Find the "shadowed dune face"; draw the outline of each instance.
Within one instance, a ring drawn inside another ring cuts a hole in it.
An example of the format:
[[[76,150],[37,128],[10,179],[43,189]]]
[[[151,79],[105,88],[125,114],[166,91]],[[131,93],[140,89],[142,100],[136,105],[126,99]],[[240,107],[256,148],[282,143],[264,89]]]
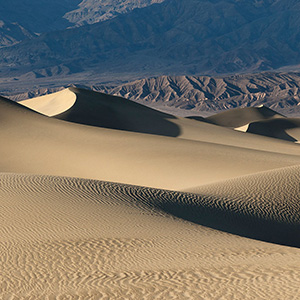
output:
[[[260,121],[250,123],[246,132],[258,134],[266,136],[285,140],[289,141],[296,142],[300,140],[300,119],[284,118],[279,119]]]
[[[246,132],[268,137],[275,138],[292,142],[298,142],[300,138],[300,118],[287,118],[264,106],[259,107],[239,108],[220,113],[204,119],[206,122],[221,126],[233,128],[238,131]],[[189,117],[199,121],[203,121],[200,117]]]
[[[1,148],[0,169],[7,172],[25,173],[80,177],[176,190],[209,183],[266,170],[300,164],[299,146],[289,143],[252,135],[248,135],[210,124],[184,119],[178,121],[184,138],[175,138],[88,126],[62,121],[40,115],[18,104],[6,100],[0,102],[0,115],[2,122],[0,133],[0,139],[6,141]]]
[[[204,225],[210,226],[219,215],[219,222],[215,223],[212,227],[220,229],[227,227],[226,231],[264,240],[271,238],[273,242],[300,247],[300,239],[299,235],[300,225],[299,213],[300,187],[299,181],[300,175],[300,166],[295,166],[287,168],[255,174],[214,184],[191,189],[187,190],[201,196],[205,208],[199,208],[198,203],[193,203],[194,213],[189,215],[189,220]],[[174,214],[178,215],[180,211],[188,217],[187,210],[192,213],[192,210],[183,206],[182,208],[175,207]],[[205,215],[204,219],[198,218],[201,214]],[[232,222],[234,218],[236,222]]]
[[[169,121],[170,119],[174,119],[175,117],[152,109],[126,99],[120,97],[112,96],[81,89],[73,88],[69,88],[76,96],[76,101],[74,105],[60,114],[55,115],[55,118],[67,121],[81,124],[113,129],[130,131],[144,133],[175,137],[180,134],[180,128],[175,124]]]
[[[201,225],[255,239],[291,246],[300,247],[300,238],[299,234],[300,226],[300,187],[299,183],[300,167],[296,166],[260,173],[207,186],[191,189],[193,193],[186,193],[126,185],[115,183],[103,182],[56,177],[2,175],[1,180],[2,190],[1,199],[6,201],[7,193],[13,193],[16,202],[23,198],[28,199],[27,195],[32,195],[36,192],[47,197],[60,194],[68,199],[72,195],[76,195],[75,205],[80,198],[86,199],[88,209],[92,205],[97,211],[97,202],[105,209],[106,205],[124,206],[124,210],[128,207],[137,209],[136,214],[143,213],[157,216],[172,215]],[[18,221],[13,221],[8,218],[10,213],[6,212],[6,222],[11,222],[10,232],[16,226],[21,228],[16,228],[17,239],[23,239],[26,235],[37,234],[36,238],[41,239],[42,235],[39,228],[30,230],[30,224],[37,222],[43,224],[43,219],[40,215],[35,222],[25,215]],[[64,231],[54,233],[59,235],[72,230],[72,219],[63,218],[62,222],[70,222],[70,226],[64,226]],[[53,215],[50,223],[56,223],[52,207],[50,211]],[[21,224],[28,222],[27,229]],[[7,203],[3,207],[5,212]],[[61,200],[63,206],[65,200]],[[51,226],[46,229],[51,230]],[[14,191],[10,191],[13,187]]]
[[[251,122],[269,119],[284,117],[280,114],[264,106],[256,107],[238,108],[230,110],[214,115],[210,117],[206,118],[207,121],[214,124],[222,126],[234,128],[243,126]]]
[[[50,114],[56,118],[79,124],[90,125],[97,127],[152,134],[173,137],[177,137],[189,140],[222,144],[268,151],[276,149],[281,153],[282,149],[277,143],[276,147],[272,146],[273,141],[247,135],[247,136],[215,125],[206,118],[197,117],[185,118],[175,117],[146,107],[123,98],[108,95],[92,91],[74,88],[70,88],[59,92],[44,96],[22,101],[20,103],[37,111],[45,115],[49,116]],[[275,115],[276,118],[280,116],[273,111],[265,107],[259,108],[246,108],[233,111],[235,123],[243,123],[245,117],[247,120],[261,118]],[[218,119],[230,121],[232,113],[228,110],[223,118],[221,113]],[[53,112],[60,112],[64,107],[64,112],[57,115]],[[234,128],[240,131],[246,131],[248,124],[244,130]]]

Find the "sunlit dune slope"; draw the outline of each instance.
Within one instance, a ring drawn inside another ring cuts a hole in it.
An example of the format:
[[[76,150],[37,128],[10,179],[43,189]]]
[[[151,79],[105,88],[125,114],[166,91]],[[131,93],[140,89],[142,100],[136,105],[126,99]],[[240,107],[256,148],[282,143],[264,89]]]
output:
[[[250,149],[219,144],[145,134],[135,133],[89,126],[85,126],[53,119],[38,114],[22,106],[2,98],[0,102],[0,139],[6,142],[1,145],[0,169],[4,172],[16,172],[89,178],[110,181],[169,189],[181,189],[261,171],[292,165],[300,164],[299,146],[286,142],[271,144],[265,143],[271,152]],[[278,151],[283,153],[276,153],[272,151]]]
[[[21,104],[31,109],[48,116],[54,116],[64,112],[69,109],[73,106],[76,100],[76,95],[69,89],[64,89],[64,90],[54,93],[38,97],[38,102],[36,98],[33,98],[21,101]]]
[[[129,100],[92,91],[75,88],[69,88],[61,92],[52,94],[52,98],[56,100],[51,102],[53,107],[65,107],[66,111],[53,117],[70,122],[94,126],[104,128],[166,136],[205,142],[215,143],[252,149],[284,153],[290,153],[291,149],[289,145],[258,136],[248,135],[208,123],[185,118],[176,117],[168,114],[162,113]],[[47,106],[51,98],[49,94],[47,99],[43,96],[19,102],[22,104],[25,102],[32,108],[40,107],[39,112],[47,115],[49,111]],[[257,114],[261,115],[270,113],[267,108],[253,109]],[[77,97],[72,107],[69,107],[69,99],[72,93]],[[240,115],[243,110],[238,110],[235,114],[237,119],[243,120],[243,113]],[[299,154],[299,148],[293,148],[292,153]]]

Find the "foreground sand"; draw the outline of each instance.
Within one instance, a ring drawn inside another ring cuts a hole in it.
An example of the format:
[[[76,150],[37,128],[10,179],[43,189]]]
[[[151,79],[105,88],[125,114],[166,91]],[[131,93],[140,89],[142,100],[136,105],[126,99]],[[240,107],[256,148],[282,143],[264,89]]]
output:
[[[0,197],[3,216],[1,220],[1,267],[2,273],[1,292],[2,298],[13,294],[17,298],[42,299],[47,296],[60,299],[79,299],[119,299],[252,299],[256,298],[277,299],[290,299],[299,292],[300,274],[300,261],[298,249],[258,241],[240,237],[198,225],[173,217],[163,209],[163,204],[171,204],[185,205],[196,198],[192,195],[176,193],[95,181],[58,177],[3,174],[0,178],[2,186]],[[216,210],[216,203],[211,203]]]
[[[71,89],[53,97],[66,111],[54,116],[60,120],[44,116],[4,99],[0,99],[0,136],[3,143],[0,149],[0,204],[1,208],[0,229],[0,299],[296,299],[300,292],[300,183],[300,146],[295,143],[253,134],[239,132],[204,122],[174,117],[143,108],[133,103],[119,105],[121,100],[81,90]],[[92,112],[93,126],[87,126],[90,101],[94,101]],[[47,111],[56,109],[49,95],[45,101]],[[65,105],[73,97],[70,92],[77,97],[71,108]]]

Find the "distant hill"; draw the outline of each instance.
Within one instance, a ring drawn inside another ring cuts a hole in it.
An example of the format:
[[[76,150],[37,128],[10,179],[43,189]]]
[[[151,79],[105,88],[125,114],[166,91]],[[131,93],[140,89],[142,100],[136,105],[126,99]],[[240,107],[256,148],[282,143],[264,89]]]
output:
[[[72,24],[68,20],[63,18],[64,14],[76,8],[81,1],[81,0],[10,0],[8,1],[1,1],[0,20],[3,20],[5,22],[12,23],[16,22],[28,30],[37,33],[47,32],[55,30],[65,29]]]
[[[265,72],[256,74],[234,75],[221,77],[199,76],[164,76],[148,78],[114,86],[104,85],[76,85],[80,87],[126,98],[166,112],[184,116],[199,115],[210,115],[217,112],[239,107],[246,107],[261,106],[268,107],[288,116],[300,116],[300,73],[282,73]],[[56,88],[51,87],[32,90],[28,92],[11,94],[6,94],[7,97],[16,101],[56,92],[64,87],[60,86]],[[263,119],[261,113],[265,114],[268,117],[274,115],[265,108],[251,110],[251,121]],[[230,127],[237,127],[242,124],[234,124]],[[226,115],[231,119],[230,115]]]
[[[236,75],[221,77],[199,76],[163,76],[139,80],[114,87],[90,87],[93,89],[127,98],[139,102],[147,103],[151,105],[162,104],[191,111],[191,114],[196,111],[211,112],[220,111],[240,107],[245,107],[265,105],[279,112],[290,114],[300,113],[300,73],[279,73],[263,72],[263,73],[248,75]]]

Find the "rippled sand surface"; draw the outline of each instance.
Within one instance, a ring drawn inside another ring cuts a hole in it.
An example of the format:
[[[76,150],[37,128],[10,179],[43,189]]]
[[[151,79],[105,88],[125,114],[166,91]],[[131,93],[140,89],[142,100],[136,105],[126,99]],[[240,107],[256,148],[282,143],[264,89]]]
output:
[[[124,104],[120,98],[73,89],[56,95],[54,102],[47,96],[46,111],[52,104],[61,107],[75,95],[76,100],[71,108],[53,118],[47,117],[4,99],[0,99],[0,137],[3,142],[0,149],[0,299],[296,299],[300,292],[300,146],[292,142],[236,131],[204,122],[174,117],[144,108],[134,103]],[[95,124],[87,124],[91,100],[93,104],[92,118]],[[114,129],[110,124],[119,125]],[[107,110],[102,114],[105,104]]]

